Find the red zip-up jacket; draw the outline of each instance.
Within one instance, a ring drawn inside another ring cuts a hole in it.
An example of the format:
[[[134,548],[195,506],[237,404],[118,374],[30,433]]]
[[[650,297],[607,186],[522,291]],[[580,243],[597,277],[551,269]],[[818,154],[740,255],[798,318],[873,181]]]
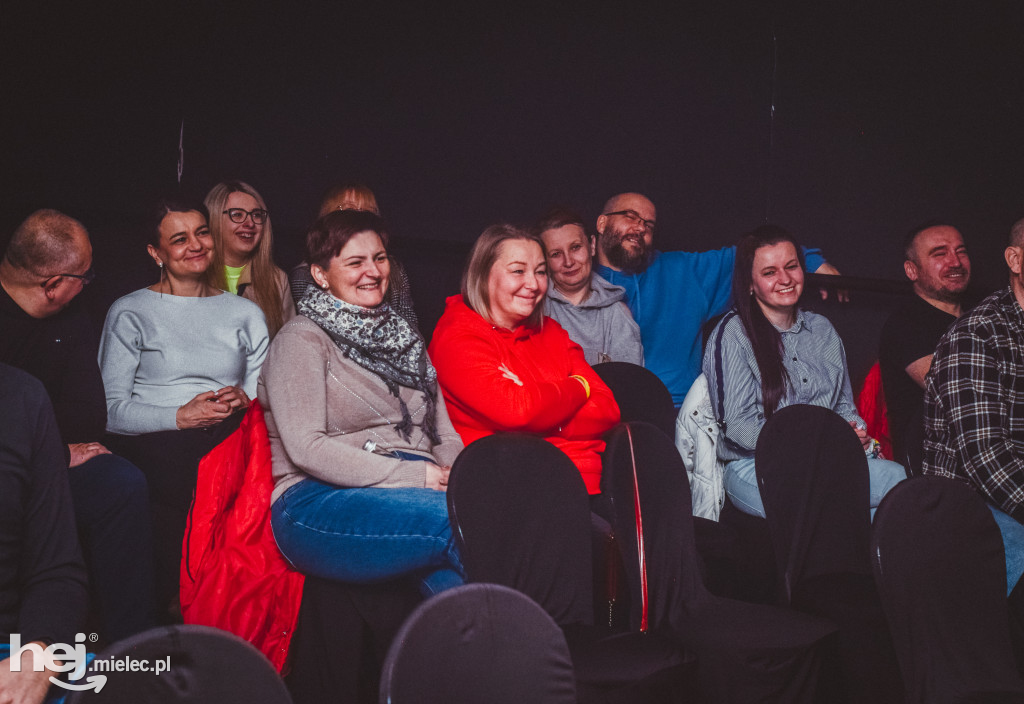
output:
[[[466,305],[460,295],[448,298],[446,308],[434,331],[429,350],[452,423],[466,445],[479,438],[501,431],[520,431],[540,435],[567,454],[580,471],[589,494],[600,493],[601,453],[604,449],[603,434],[620,421],[620,412],[611,391],[585,361],[583,351],[554,320],[545,317],[540,330],[522,326],[509,330],[493,325]],[[583,385],[569,375],[580,375],[588,380],[591,394],[588,400]]]

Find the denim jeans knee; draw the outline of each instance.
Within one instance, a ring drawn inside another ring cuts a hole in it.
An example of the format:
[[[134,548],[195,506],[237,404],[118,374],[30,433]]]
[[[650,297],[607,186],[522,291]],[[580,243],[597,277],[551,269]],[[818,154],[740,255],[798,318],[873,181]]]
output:
[[[341,488],[308,478],[288,489],[272,506],[272,525],[276,541],[284,556],[301,572],[342,581],[370,583],[406,575],[421,579],[421,590],[427,595],[461,584],[464,580],[462,567],[450,528],[445,493],[433,490],[416,488]]]

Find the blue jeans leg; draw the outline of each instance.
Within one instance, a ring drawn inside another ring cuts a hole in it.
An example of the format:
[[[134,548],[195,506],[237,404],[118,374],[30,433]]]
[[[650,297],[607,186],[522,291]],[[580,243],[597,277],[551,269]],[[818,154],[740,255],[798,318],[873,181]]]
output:
[[[427,596],[464,583],[463,570],[452,536],[447,510],[446,497],[443,492],[417,488],[341,488],[312,479],[306,479],[287,490],[272,506],[272,524],[275,538],[283,555],[301,572],[340,581],[371,583],[406,575],[418,577],[423,594]]]
[[[764,518],[765,513],[756,477],[754,457],[750,457],[728,462],[725,466],[723,475],[725,490],[733,504],[741,511],[747,514]]]
[[[724,470],[724,481],[726,493],[737,508],[747,514],[764,517],[764,509],[757,482],[754,458],[744,458],[727,463]],[[880,459],[868,459],[870,511],[872,519],[876,508],[890,489],[907,477],[904,468],[896,462]]]
[[[1024,526],[1014,518],[991,505],[987,504],[994,517],[1003,539],[1007,577],[1007,595],[1010,594],[1024,573]]]
[[[897,484],[906,478],[906,472],[904,467],[898,463],[888,460],[877,458],[869,458],[867,461],[869,474],[870,514],[873,521],[877,507],[888,492]]]

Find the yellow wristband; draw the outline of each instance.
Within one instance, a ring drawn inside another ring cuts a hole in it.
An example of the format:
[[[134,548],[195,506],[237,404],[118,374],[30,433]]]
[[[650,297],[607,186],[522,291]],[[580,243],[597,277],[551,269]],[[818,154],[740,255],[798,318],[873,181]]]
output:
[[[581,383],[584,388],[587,400],[588,398],[589,400],[591,392],[589,383],[586,378],[580,375],[570,375],[570,378],[576,379]]]

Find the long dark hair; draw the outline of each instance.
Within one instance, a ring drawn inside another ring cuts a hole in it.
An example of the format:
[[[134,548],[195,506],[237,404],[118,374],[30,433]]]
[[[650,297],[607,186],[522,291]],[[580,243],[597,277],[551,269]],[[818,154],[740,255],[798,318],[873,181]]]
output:
[[[762,401],[766,418],[771,417],[785,395],[786,387],[790,382],[783,360],[783,346],[781,334],[767,318],[752,293],[754,256],[759,248],[789,241],[794,245],[801,269],[806,271],[802,248],[792,235],[784,229],[775,225],[764,225],[743,236],[737,245],[734,265],[732,287],[736,310],[751,344],[761,377]]]

